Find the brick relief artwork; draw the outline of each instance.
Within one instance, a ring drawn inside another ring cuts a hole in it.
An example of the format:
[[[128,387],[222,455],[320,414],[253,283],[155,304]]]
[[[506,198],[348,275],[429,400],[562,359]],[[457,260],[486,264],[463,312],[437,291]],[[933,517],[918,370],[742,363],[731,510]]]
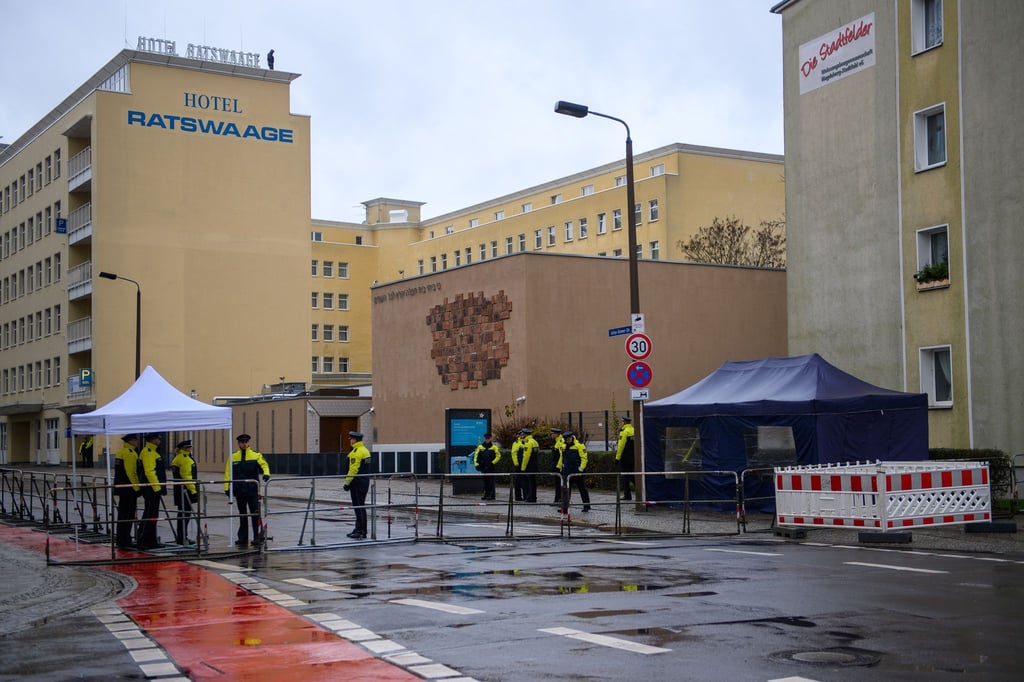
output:
[[[482,292],[467,295],[459,294],[451,301],[446,297],[443,303],[433,307],[425,320],[433,333],[431,354],[442,382],[453,390],[478,388],[491,380],[499,379],[509,359],[509,346],[506,340],[504,322],[510,318],[512,306],[503,290],[487,299]]]

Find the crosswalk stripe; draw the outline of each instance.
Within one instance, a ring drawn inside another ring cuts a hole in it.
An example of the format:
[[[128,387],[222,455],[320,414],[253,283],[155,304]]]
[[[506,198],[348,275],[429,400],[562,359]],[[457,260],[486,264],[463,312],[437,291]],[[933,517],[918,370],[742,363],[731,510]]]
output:
[[[668,652],[672,649],[649,646],[610,636],[589,633],[569,628],[556,627],[540,629],[540,631],[583,641],[636,653],[648,655]]]
[[[390,600],[394,603],[431,609],[453,614],[463,615],[467,615],[484,613],[484,611],[471,608],[416,599],[399,599],[397,600]]]

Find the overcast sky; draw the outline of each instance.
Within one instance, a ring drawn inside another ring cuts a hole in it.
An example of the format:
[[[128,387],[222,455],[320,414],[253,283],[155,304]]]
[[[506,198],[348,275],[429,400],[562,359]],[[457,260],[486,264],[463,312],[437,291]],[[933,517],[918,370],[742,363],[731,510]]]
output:
[[[556,100],[576,101],[629,122],[636,153],[677,142],[783,154],[781,17],[768,11],[779,0],[295,0],[288,2],[208,0],[40,0],[26,3],[3,0],[4,74],[0,110],[0,142],[12,142],[126,46],[134,50],[139,36],[175,40],[181,57],[190,42],[262,54],[274,48],[277,69],[301,74],[291,88],[291,112],[312,116],[312,218],[362,222],[362,201],[385,197],[425,202],[424,219],[623,158],[625,131],[618,123],[593,117],[580,120],[552,113]]]

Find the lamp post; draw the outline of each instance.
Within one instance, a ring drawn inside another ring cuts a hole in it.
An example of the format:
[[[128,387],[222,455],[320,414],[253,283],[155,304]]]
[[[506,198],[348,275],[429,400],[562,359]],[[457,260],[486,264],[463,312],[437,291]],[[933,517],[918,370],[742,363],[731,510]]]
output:
[[[114,273],[106,272],[100,272],[99,277],[112,280],[121,280],[129,282],[135,285],[137,290],[136,303],[136,324],[135,347],[135,378],[138,379],[141,373],[140,366],[141,325],[141,288],[138,282],[134,280]]]
[[[630,319],[631,326],[635,315],[640,314],[636,222],[635,197],[632,140],[628,124],[620,118],[590,110],[589,106],[565,101],[557,101],[553,110],[560,114],[581,118],[591,115],[617,121],[626,128],[626,151],[627,225],[629,268]],[[634,437],[634,471],[640,471],[637,465],[642,459],[642,426],[640,421],[641,401],[633,399],[632,404],[633,423],[636,430]],[[647,496],[642,493],[644,482],[643,477],[639,475],[636,488],[638,503]]]

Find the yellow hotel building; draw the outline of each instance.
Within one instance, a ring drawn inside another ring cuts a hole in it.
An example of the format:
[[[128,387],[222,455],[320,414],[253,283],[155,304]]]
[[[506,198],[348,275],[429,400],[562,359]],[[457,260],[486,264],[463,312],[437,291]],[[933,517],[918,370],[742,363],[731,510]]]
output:
[[[0,151],[0,463],[70,461],[72,446],[64,437],[70,414],[108,403],[134,382],[136,354],[180,390],[207,402],[223,397],[253,396],[295,383],[317,388],[368,386],[372,380],[371,308],[374,286],[458,268],[517,253],[540,252],[625,258],[627,249],[625,169],[622,160],[429,219],[421,218],[421,202],[381,198],[367,201],[364,224],[310,219],[310,118],[290,112],[290,84],[298,75],[235,62],[178,57],[173,42],[140,40],[140,50],[123,50],[26,133]],[[638,254],[645,260],[682,260],[677,243],[716,218],[735,215],[750,226],[785,215],[782,156],[676,144],[635,156]]]

